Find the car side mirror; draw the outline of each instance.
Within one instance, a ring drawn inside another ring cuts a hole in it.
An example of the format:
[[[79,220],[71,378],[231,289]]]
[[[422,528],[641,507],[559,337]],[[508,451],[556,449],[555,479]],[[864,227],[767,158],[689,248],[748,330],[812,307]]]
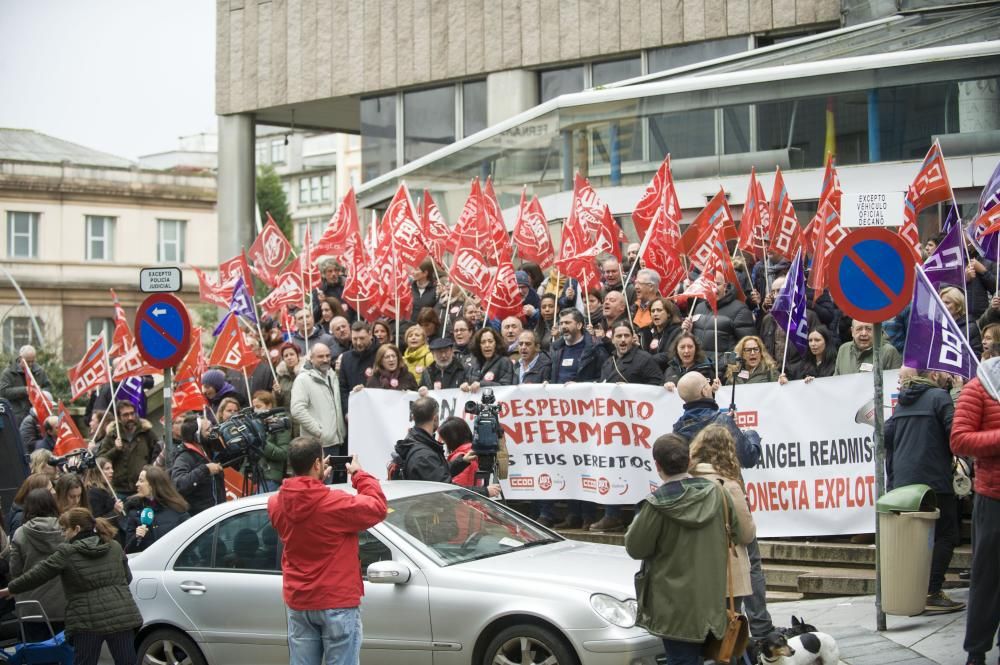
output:
[[[405,584],[411,579],[411,570],[406,564],[399,562],[390,560],[374,562],[367,567],[367,580],[372,583],[387,584]]]

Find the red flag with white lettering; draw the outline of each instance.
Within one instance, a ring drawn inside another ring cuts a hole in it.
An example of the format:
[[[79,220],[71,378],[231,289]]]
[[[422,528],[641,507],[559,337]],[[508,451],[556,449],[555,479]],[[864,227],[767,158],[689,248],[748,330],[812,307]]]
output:
[[[560,252],[560,258],[574,257],[581,254],[585,248],[595,244],[604,214],[604,205],[588,181],[578,173],[575,177],[573,197],[569,214],[564,224]]]
[[[478,180],[474,180],[458,222],[453,230],[448,242],[454,259],[448,273],[452,281],[478,297],[483,298],[487,295],[492,276],[489,269],[490,265],[484,257],[484,248],[490,241],[486,227],[482,193]]]
[[[127,318],[124,310],[116,294],[114,289],[110,289],[115,312],[114,323],[114,331],[111,346],[109,350],[109,355],[117,355],[123,352],[132,342],[133,337],[129,327]]]
[[[374,276],[362,242],[358,242],[349,248],[345,258],[348,269],[342,296],[343,301],[348,304],[366,321],[374,321],[381,316],[380,308],[381,296],[378,281]]]
[[[172,401],[172,409],[175,416],[186,411],[201,411],[208,403],[201,389],[201,377],[208,367],[201,341],[202,328],[196,327],[192,331],[190,348],[178,368],[174,378]]]
[[[802,245],[801,234],[802,230],[797,218],[794,207],[779,167],[776,172],[771,202],[770,217],[771,223],[769,235],[770,239],[768,251],[777,253],[791,261]]]
[[[911,184],[912,192],[912,200],[917,214],[931,205],[952,199],[952,190],[946,170],[944,159],[939,142],[935,140],[924,159],[919,172]]]
[[[224,262],[219,265],[219,283],[226,288],[230,296],[238,278],[241,277],[246,285],[250,295],[254,295],[252,274],[245,254],[241,250],[240,254]]]
[[[120,381],[130,377],[163,374],[162,370],[149,365],[142,356],[135,341],[130,339],[127,346],[124,349],[115,359],[113,363],[113,380]]]
[[[486,315],[492,318],[504,319],[511,316],[521,318],[523,309],[523,299],[520,293],[511,261],[506,260],[496,270],[488,290],[489,295],[485,303]]]
[[[491,266],[499,267],[502,263],[512,261],[512,248],[510,238],[507,232],[498,200],[492,184],[492,179],[488,177],[482,194],[483,212],[486,223],[487,234],[490,240],[490,244],[484,248],[487,260]]]
[[[227,320],[220,334],[217,339],[208,362],[210,366],[221,366],[238,371],[255,367],[260,361],[246,341],[243,333],[238,324],[238,317],[230,316]]]
[[[437,263],[444,265],[445,246],[451,231],[429,191],[425,189],[423,193],[421,220],[424,244],[428,252]]]
[[[382,264],[391,254],[395,255],[402,267],[417,267],[425,255],[425,249],[421,229],[421,224],[405,184],[401,182],[383,217],[380,229],[380,242],[376,250],[376,256]]]
[[[532,197],[531,202],[527,202],[523,190],[517,219],[515,224],[512,238],[517,247],[518,254],[523,260],[535,262],[544,271],[553,265],[554,257],[554,248],[551,238],[547,221],[537,197]]]
[[[611,254],[620,262],[622,259],[621,245],[627,243],[627,238],[612,214],[607,204],[604,204],[604,208],[600,225],[597,232],[596,244],[601,250]]]
[[[723,243],[740,238],[736,227],[724,190],[720,190],[692,222],[681,238],[681,250],[690,257],[692,253],[702,246],[711,238],[720,234]],[[695,265],[703,265],[703,261]]]
[[[282,306],[289,306],[298,307],[302,305],[304,297],[301,276],[295,272],[285,271],[280,275],[274,288],[259,304],[261,310],[273,315],[279,311]]]
[[[359,216],[356,197],[353,187],[351,187],[341,202],[335,213],[329,221],[315,247],[315,255],[331,255],[342,263],[349,248],[352,244],[361,241]]]
[[[675,246],[680,237],[679,228],[679,223],[681,219],[681,210],[670,168],[670,155],[668,154],[664,159],[640,200],[632,214],[632,218],[640,240],[644,239],[647,231],[655,217],[657,210],[662,210],[668,223],[667,231],[672,235],[675,229],[677,234],[670,243]]]
[[[682,294],[672,296],[672,298],[680,303],[684,303],[693,298],[700,298],[706,301],[714,312],[717,312],[717,290],[714,270],[706,270],[701,276],[689,285]]]
[[[57,436],[53,451],[54,456],[62,456],[75,450],[86,447],[86,443],[84,439],[71,416],[62,402],[60,400],[58,407]]]
[[[268,211],[266,223],[252,245],[249,250],[249,257],[253,262],[252,270],[264,283],[273,288],[276,284],[278,276],[291,254],[292,249],[290,244]]]
[[[21,363],[24,370],[27,396],[37,416],[37,423],[43,423],[52,413],[52,405],[49,399],[42,390],[35,379],[29,365],[21,358]]]
[[[640,253],[644,266],[656,272],[660,277],[660,293],[664,296],[670,296],[687,274],[669,229],[674,223],[668,220],[662,208],[657,210],[644,238]]]
[[[847,235],[847,231],[840,225],[838,212],[832,198],[827,198],[819,209],[816,216],[817,224],[815,236],[815,249],[808,279],[808,286],[814,290],[813,300],[815,301],[827,286],[827,270],[829,258],[836,247]]]
[[[216,283],[202,271],[195,267],[191,267],[195,272],[199,282],[199,299],[204,302],[228,309],[232,294],[234,284],[230,284],[227,288]]]
[[[600,252],[595,245],[590,245],[576,255],[567,257],[561,256],[554,264],[559,272],[577,280],[583,295],[588,291],[601,288],[600,276],[595,263]]]
[[[79,363],[68,370],[72,399],[76,400],[81,395],[106,383],[110,383],[109,369],[106,361],[105,346],[105,340],[103,336],[99,336],[89,348]]]

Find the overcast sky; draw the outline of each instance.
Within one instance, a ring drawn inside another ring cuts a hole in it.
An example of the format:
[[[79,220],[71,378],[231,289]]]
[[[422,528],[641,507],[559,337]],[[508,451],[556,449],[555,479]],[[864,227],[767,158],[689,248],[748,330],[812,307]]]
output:
[[[216,130],[214,102],[215,0],[0,0],[0,126],[32,129],[127,158],[174,149],[180,136]]]

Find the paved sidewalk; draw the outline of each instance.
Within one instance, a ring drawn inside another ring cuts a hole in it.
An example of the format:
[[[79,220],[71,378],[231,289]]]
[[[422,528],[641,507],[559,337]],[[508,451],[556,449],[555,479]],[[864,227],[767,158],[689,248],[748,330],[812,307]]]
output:
[[[838,641],[842,662],[852,665],[925,665],[936,663],[943,665],[964,665],[966,655],[962,649],[965,629],[965,611],[950,614],[922,615],[915,617],[887,616],[887,631],[881,634],[875,631],[874,596],[860,596],[773,603],[768,606],[776,625],[790,625],[790,617],[794,615],[816,626],[818,630],[832,634]],[[947,591],[954,600],[967,601],[968,589]],[[999,652],[995,647],[987,657],[987,665],[997,665]]]

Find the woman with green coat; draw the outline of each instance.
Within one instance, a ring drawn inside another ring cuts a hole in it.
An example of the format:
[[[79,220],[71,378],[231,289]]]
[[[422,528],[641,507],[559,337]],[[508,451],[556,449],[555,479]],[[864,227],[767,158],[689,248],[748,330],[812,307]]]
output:
[[[286,474],[288,449],[292,438],[292,433],[289,429],[284,431],[268,433],[265,445],[260,458],[260,466],[264,476],[264,491],[276,491],[281,484]],[[258,391],[253,395],[252,403],[254,409],[257,413],[275,408],[275,402],[273,394],[267,391]]]
[[[75,651],[74,665],[97,665],[103,642],[107,643],[115,665],[134,665],[136,658],[134,642],[136,629],[142,625],[142,617],[129,590],[131,575],[123,550],[114,538],[116,529],[104,518],[95,519],[87,508],[76,507],[64,512],[59,519],[66,542],[58,547],[55,552],[9,583],[8,588],[0,590],[0,599],[33,589],[57,577],[61,579],[66,599],[66,634]]]

